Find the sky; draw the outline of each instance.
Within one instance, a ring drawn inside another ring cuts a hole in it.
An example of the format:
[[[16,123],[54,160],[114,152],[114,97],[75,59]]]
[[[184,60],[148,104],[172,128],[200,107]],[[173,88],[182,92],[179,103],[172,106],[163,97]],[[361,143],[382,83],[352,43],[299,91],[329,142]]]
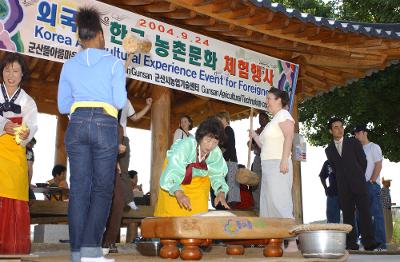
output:
[[[305,223],[321,220],[325,219],[326,197],[318,176],[322,166],[326,158],[324,148],[307,145],[307,161],[301,163],[303,206],[303,218]],[[32,183],[46,182],[52,178],[51,173],[54,161],[56,123],[57,121],[55,116],[44,114],[39,114],[38,119],[38,124],[39,128],[36,135],[37,143],[34,149],[35,156],[34,169]],[[150,131],[132,128],[128,128],[127,133],[130,140],[131,151],[130,168],[138,171],[139,184],[143,184],[143,191],[148,193],[150,185],[150,172],[151,138]],[[231,126],[235,132],[237,154],[239,163],[247,165],[247,147],[246,142],[248,138],[247,131],[250,125],[248,119],[231,122]],[[400,163],[392,163],[385,159],[383,163],[383,168],[381,174],[386,179],[392,179],[391,193],[392,201],[400,205]],[[254,127],[258,128],[258,117],[254,118]],[[38,198],[42,197],[39,193]]]

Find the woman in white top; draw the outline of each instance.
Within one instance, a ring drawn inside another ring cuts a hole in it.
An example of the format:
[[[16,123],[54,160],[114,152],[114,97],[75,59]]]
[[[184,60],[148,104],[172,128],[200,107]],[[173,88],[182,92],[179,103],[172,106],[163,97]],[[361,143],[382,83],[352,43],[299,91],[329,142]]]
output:
[[[28,67],[22,55],[15,53],[7,53],[0,63],[1,80],[0,85],[0,254],[29,254],[31,245],[30,238],[30,219],[28,201],[28,190],[29,186],[28,177],[28,165],[26,155],[26,145],[33,137],[37,129],[37,107],[35,101],[22,89],[21,84],[29,77],[29,72]],[[15,128],[21,128],[19,132]]]
[[[175,131],[173,141],[174,142],[178,139],[182,139],[188,137],[193,136],[189,131],[191,130],[193,126],[193,122],[190,116],[186,115],[185,115],[181,117],[180,120],[179,128]]]
[[[275,88],[271,88],[268,93],[267,98],[267,109],[274,116],[259,136],[251,129],[250,134],[254,139],[261,149],[262,173],[260,200],[260,217],[289,218],[293,218],[292,188],[293,174],[291,155],[292,142],[294,134],[294,120],[288,111],[284,109],[288,103],[289,99],[287,92]]]

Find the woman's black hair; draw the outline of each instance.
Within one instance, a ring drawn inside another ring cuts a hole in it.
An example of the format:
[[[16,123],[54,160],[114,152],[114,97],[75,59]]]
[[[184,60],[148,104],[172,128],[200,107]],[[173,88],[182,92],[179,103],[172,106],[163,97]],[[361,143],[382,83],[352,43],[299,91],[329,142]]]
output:
[[[199,143],[205,136],[209,136],[216,139],[220,141],[224,141],[225,137],[225,133],[224,128],[220,120],[216,117],[212,116],[213,117],[209,117],[200,124],[196,131],[195,137],[197,142]]]
[[[103,32],[101,24],[100,15],[100,13],[93,7],[83,7],[78,10],[78,11],[75,17],[76,23],[78,27],[78,33],[79,39],[84,41],[94,39],[99,32]]]
[[[282,107],[285,107],[289,102],[289,96],[287,92],[283,90],[278,89],[274,87],[273,87],[267,92],[269,93],[273,93],[276,98],[280,98],[281,99]]]
[[[2,60],[0,64],[1,79],[2,77],[3,79],[3,74],[2,74],[6,66],[15,63],[13,62],[17,62],[21,67],[22,73],[22,77],[21,82],[23,82],[29,78],[29,69],[27,64],[24,58],[21,54],[17,53],[7,53],[5,57]]]
[[[189,128],[187,129],[191,130],[193,127],[193,122],[192,118],[188,115],[183,115],[180,119],[180,121],[184,118],[188,119],[189,124]],[[179,125],[181,128],[180,124]]]

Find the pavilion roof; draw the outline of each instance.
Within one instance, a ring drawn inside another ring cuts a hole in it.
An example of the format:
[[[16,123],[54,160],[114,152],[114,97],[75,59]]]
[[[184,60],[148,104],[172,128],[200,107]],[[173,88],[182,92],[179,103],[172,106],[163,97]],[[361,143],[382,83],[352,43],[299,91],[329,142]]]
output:
[[[364,23],[348,21],[342,21],[321,17],[314,16],[307,13],[303,13],[298,10],[290,8],[287,8],[283,5],[279,3],[274,3],[268,0],[263,0],[259,1],[255,0],[250,0],[254,5],[265,8],[274,12],[278,12],[283,14],[291,18],[295,18],[305,23],[312,23],[318,26],[324,26],[331,29],[335,29],[350,33],[361,34],[368,36],[385,38],[392,39],[400,39],[400,23]]]
[[[211,37],[264,54],[299,64],[300,69],[296,93],[299,101],[329,91],[333,88],[344,86],[350,82],[362,78],[397,62],[400,58],[400,24],[371,24],[340,21],[312,16],[268,1],[244,0],[103,0],[102,2]],[[56,98],[58,79],[62,65],[60,63],[29,57],[29,65],[33,75],[26,87],[37,102],[40,111],[53,114],[57,114]],[[248,118],[249,108],[208,98],[173,90],[171,111],[172,119],[176,123],[181,114],[191,114],[196,125],[205,117],[221,110],[228,110],[234,119]],[[129,97],[137,111],[145,105],[145,98],[151,96],[152,84],[130,79],[128,83]],[[144,120],[136,123],[135,127],[148,129],[150,124],[148,115]]]

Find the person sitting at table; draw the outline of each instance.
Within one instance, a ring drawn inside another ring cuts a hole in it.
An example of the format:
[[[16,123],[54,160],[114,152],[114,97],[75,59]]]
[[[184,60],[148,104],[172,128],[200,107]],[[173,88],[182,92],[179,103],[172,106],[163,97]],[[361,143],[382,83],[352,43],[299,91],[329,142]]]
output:
[[[58,164],[53,167],[52,173],[53,179],[52,179],[48,181],[47,182],[49,186],[49,190],[45,195],[48,200],[53,201],[61,201],[68,200],[69,196],[69,192],[64,190],[68,190],[69,188],[68,184],[66,180],[66,167],[63,165]]]
[[[132,190],[134,194],[134,196],[139,195],[143,196],[142,184],[138,185],[138,175],[137,177],[138,172],[134,170],[130,170],[128,173],[129,176],[131,181]]]
[[[56,187],[60,188],[67,189],[69,188],[68,184],[66,180],[66,167],[63,165],[58,164],[54,166],[52,172],[53,179],[47,181],[50,187]]]
[[[177,140],[167,152],[163,170],[160,180],[160,189],[154,215],[158,217],[183,216],[190,216],[208,211],[208,198],[210,190],[210,184],[216,193],[215,204],[221,203],[225,207],[229,209],[225,197],[229,189],[225,179],[228,169],[222,153],[218,145],[219,141],[224,138],[224,129],[220,121],[215,117],[209,117],[200,124],[196,132],[195,136]]]

